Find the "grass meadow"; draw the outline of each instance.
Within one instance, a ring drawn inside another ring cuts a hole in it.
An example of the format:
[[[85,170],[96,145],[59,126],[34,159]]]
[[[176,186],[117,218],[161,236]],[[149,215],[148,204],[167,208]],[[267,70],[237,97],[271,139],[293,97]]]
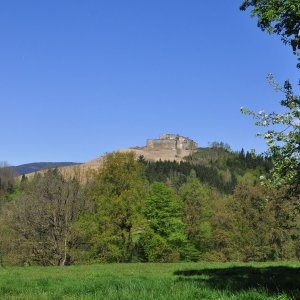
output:
[[[275,299],[280,300],[293,299],[300,300],[300,263],[250,263],[246,264],[238,263],[206,263],[185,263],[161,264],[157,263],[111,264],[82,265],[66,267],[0,267],[0,299],[119,299],[168,299],[173,300],[178,299],[233,299],[240,300],[263,299]]]

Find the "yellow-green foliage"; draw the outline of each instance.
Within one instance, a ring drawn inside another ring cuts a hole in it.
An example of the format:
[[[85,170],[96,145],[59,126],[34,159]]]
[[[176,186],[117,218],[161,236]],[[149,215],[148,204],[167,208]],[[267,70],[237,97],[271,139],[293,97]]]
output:
[[[90,212],[86,212],[80,219],[77,225],[79,231],[88,246],[88,251],[92,259],[103,261],[131,261],[134,255],[135,247],[134,237],[136,233],[143,229],[145,221],[141,213],[143,209],[145,194],[147,190],[147,182],[143,176],[143,170],[142,165],[137,162],[133,153],[117,153],[108,154],[106,157],[102,167],[96,172],[87,192],[88,197],[93,201],[94,206],[94,210]]]

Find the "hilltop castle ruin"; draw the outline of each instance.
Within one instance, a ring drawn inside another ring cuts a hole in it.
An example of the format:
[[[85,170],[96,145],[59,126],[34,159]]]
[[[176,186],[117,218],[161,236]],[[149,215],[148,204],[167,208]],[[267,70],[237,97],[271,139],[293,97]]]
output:
[[[147,140],[146,149],[149,150],[194,150],[198,147],[197,143],[190,139],[186,137],[178,135],[179,134],[162,134],[159,139],[149,139]]]

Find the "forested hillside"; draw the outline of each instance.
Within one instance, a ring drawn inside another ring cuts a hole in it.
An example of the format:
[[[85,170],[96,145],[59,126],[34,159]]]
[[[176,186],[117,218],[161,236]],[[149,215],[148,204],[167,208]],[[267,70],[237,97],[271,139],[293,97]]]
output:
[[[147,178],[151,182],[157,181],[172,182],[175,187],[185,182],[189,176],[193,176],[197,178],[203,183],[215,188],[220,192],[228,194],[232,193],[238,183],[248,183],[253,184],[258,182],[260,175],[268,173],[271,166],[271,161],[261,156],[254,156],[242,149],[239,153],[231,151],[229,146],[222,143],[214,143],[212,147],[208,148],[200,148],[184,160],[180,162],[170,161],[147,162],[141,156],[138,160],[145,165]]]
[[[64,265],[91,262],[163,262],[208,260],[221,261],[256,261],[294,259],[300,258],[299,218],[295,216],[297,199],[291,197],[287,198],[284,189],[274,189],[262,186],[259,182],[259,175],[267,175],[272,163],[261,156],[255,157],[243,151],[234,152],[228,147],[218,143],[209,148],[200,148],[183,162],[160,161],[154,162],[147,161],[141,156],[137,161],[134,153],[112,153],[105,157],[101,168],[91,172],[88,181],[84,183],[74,178],[64,178],[57,169],[51,169],[43,174],[38,174],[28,179],[24,175],[19,183],[9,168],[0,168],[0,195],[1,199],[0,228],[0,259],[2,264],[31,265]]]

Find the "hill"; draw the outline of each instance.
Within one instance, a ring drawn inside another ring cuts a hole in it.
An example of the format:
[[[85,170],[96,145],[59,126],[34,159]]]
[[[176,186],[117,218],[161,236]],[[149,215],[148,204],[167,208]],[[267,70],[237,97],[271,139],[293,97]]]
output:
[[[238,183],[251,184],[255,183],[261,174],[267,174],[271,166],[271,161],[261,156],[254,157],[248,152],[245,153],[243,149],[238,152],[234,152],[227,148],[212,146],[214,147],[200,148],[196,149],[189,155],[185,157],[180,161],[169,160],[167,161],[159,160],[155,161],[149,161],[143,157],[140,161],[145,164],[147,178],[151,182],[162,181],[171,185],[179,188],[190,176],[199,178],[201,182],[217,189],[221,192],[231,194],[234,190]]]
[[[144,147],[134,147],[136,148],[120,149],[115,152],[134,152],[137,159],[142,156],[148,161],[175,161],[179,162],[185,160],[185,157],[189,156],[191,152],[190,150],[183,150],[179,151],[170,149],[150,150]],[[49,164],[47,168],[32,170],[32,172],[24,173],[18,173],[19,175],[24,174],[31,176],[36,172],[42,172],[49,168],[59,167],[58,168],[65,177],[71,177],[75,176],[81,180],[85,180],[88,171],[95,170],[101,167],[102,162],[105,155],[81,164],[77,164],[63,165],[59,166],[54,163],[51,165]]]
[[[119,150],[116,152],[133,152],[137,159],[145,164],[147,176],[150,182],[157,181],[169,182],[176,178],[177,184],[184,182],[191,172],[203,182],[224,192],[228,193],[232,193],[238,182],[255,182],[259,176],[267,171],[270,167],[270,162],[259,156],[254,159],[250,153],[245,153],[243,149],[239,152],[235,152],[231,150],[229,145],[222,143],[215,142],[206,148],[193,148],[198,145],[189,138],[171,134],[163,134],[159,139],[151,140],[147,140],[147,145],[143,147],[135,147]],[[86,181],[89,175],[89,171],[98,169],[102,164],[105,155],[82,164],[75,165],[61,166],[49,165],[49,167],[59,167],[60,172],[66,177],[75,177],[82,181]],[[34,172],[27,175],[32,176]]]
[[[137,160],[145,164],[146,176],[150,182],[161,181],[166,182],[173,182],[172,185],[179,186],[192,174],[201,180],[200,181],[225,193],[232,193],[238,183],[252,183],[256,182],[260,175],[267,173],[271,166],[271,162],[260,156],[253,158],[249,152],[245,153],[243,149],[239,152],[234,152],[229,149],[214,146],[205,148],[198,148],[192,151],[185,150],[179,151],[167,149],[151,150],[145,148],[136,148],[122,149],[117,152],[134,152]],[[75,177],[82,181],[86,181],[89,176],[89,172],[100,168],[106,155],[82,164],[59,167],[59,171],[66,177]],[[35,173],[31,173],[26,175],[30,177]],[[44,172],[45,170],[39,171]]]
[[[148,139],[146,146],[142,147],[133,147],[131,148],[118,150],[118,152],[134,152],[137,159],[142,156],[145,160],[150,161],[175,161],[179,162],[185,160],[187,156],[191,155],[195,151],[196,143],[187,137],[181,136],[177,134],[162,134],[159,139]],[[59,168],[62,174],[67,177],[71,177],[75,176],[81,180],[85,180],[87,175],[88,171],[97,169],[101,166],[104,156],[100,156],[100,157],[82,164],[58,166],[59,165],[50,165],[46,168],[60,167]],[[29,177],[33,174],[38,171],[44,171],[40,169],[41,170],[32,170],[32,173],[29,173]]]

